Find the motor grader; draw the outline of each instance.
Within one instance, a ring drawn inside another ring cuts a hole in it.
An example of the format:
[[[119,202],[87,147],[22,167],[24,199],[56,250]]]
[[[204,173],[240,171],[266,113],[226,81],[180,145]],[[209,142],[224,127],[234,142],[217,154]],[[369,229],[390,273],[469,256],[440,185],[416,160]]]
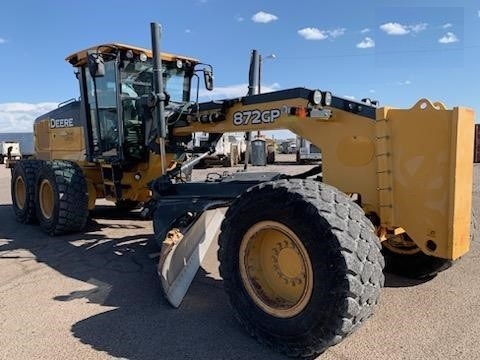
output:
[[[69,55],[66,60],[75,67],[82,98],[66,103],[34,121],[36,159],[18,161],[12,173],[12,202],[17,220],[22,223],[39,222],[43,230],[52,235],[82,230],[97,198],[107,198],[121,207],[143,203],[142,213],[153,216],[154,237],[161,247],[158,271],[166,298],[175,307],[179,306],[210,244],[218,239],[220,272],[235,315],[249,333],[263,343],[289,356],[310,357],[319,354],[351,333],[374,312],[384,280],[384,266],[409,276],[431,276],[468,252],[470,237],[474,111],[460,107],[448,109],[441,103],[422,99],[408,109],[380,107],[371,102],[345,99],[317,89],[295,88],[222,100],[199,103],[190,99],[191,88],[197,88],[202,73],[207,90],[213,87],[212,68],[193,58],[160,52],[160,26],[151,23],[152,50],[115,43],[96,46]],[[288,129],[316,145],[322,152],[322,164],[295,176],[274,172],[239,172],[209,176],[202,182],[188,181],[192,168],[201,157],[189,157],[186,145],[194,132],[209,132],[212,145],[225,132],[274,130]],[[250,75],[258,71],[258,58],[253,58]]]

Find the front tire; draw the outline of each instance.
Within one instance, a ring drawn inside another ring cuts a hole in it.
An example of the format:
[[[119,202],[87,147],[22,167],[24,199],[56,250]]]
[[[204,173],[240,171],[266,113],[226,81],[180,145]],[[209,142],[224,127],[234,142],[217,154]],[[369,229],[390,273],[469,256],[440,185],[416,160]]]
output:
[[[41,228],[50,235],[57,235],[79,231],[85,227],[88,217],[88,201],[87,186],[85,178],[81,169],[77,164],[67,161],[56,160],[47,162],[39,169],[36,181],[36,212]]]
[[[380,242],[373,232],[373,227],[360,208],[345,195],[334,188],[322,183],[306,180],[282,180],[258,185],[250,189],[233,202],[226,214],[219,240],[220,272],[235,315],[251,335],[276,350],[289,356],[306,357],[320,354],[328,347],[339,342],[353,331],[372,314],[384,281],[382,269],[384,264],[380,251]]]

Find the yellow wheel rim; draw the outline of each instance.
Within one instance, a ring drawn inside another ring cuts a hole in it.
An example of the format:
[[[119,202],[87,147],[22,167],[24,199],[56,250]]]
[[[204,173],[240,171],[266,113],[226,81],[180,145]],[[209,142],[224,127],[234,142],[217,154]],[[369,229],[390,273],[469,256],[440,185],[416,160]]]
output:
[[[16,178],[15,183],[15,196],[16,206],[20,209],[24,210],[26,203],[26,193],[27,195],[26,185],[23,179],[24,178],[20,176]]]
[[[40,185],[39,194],[39,201],[40,209],[44,218],[49,219],[53,216],[54,202],[54,192],[52,186],[48,180],[43,180]]]
[[[383,241],[382,244],[385,248],[391,251],[391,252],[403,255],[413,255],[421,251],[419,247],[415,243],[407,234],[401,234],[399,235],[393,236]]]
[[[248,293],[258,307],[267,313],[276,317],[283,318],[293,317],[301,312],[309,302],[313,289],[313,272],[310,259],[304,246],[296,234],[283,224],[271,221],[262,221],[250,228],[243,238],[240,247],[240,272],[243,283]]]

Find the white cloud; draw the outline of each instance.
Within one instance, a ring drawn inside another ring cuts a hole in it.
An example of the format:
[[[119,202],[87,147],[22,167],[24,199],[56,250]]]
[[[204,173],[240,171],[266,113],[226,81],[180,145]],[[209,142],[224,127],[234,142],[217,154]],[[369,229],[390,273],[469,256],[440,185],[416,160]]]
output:
[[[439,43],[446,44],[458,42],[459,40],[455,34],[451,32],[447,32],[447,34],[443,36],[443,37],[438,40]]]
[[[303,37],[307,40],[323,40],[327,38],[328,36],[325,32],[320,30],[316,28],[308,27],[309,28],[304,28],[300,30],[298,30],[298,34]]]
[[[394,22],[391,22],[380,25],[380,29],[389,35],[406,35],[410,33],[416,34],[426,30],[428,26],[428,23],[420,23],[412,25],[403,25],[399,23]]]
[[[364,34],[367,33],[368,33],[372,30],[369,28],[365,28],[361,30],[360,33]]]
[[[442,28],[444,29],[451,28],[453,25],[451,23],[447,23],[443,25]]]
[[[428,25],[427,23],[420,23],[418,24],[408,26],[408,27],[412,32],[417,33],[424,31],[425,31]]]
[[[407,26],[397,23],[396,23],[391,22],[380,25],[380,29],[385,32],[389,35],[405,35],[409,33],[410,31]]]
[[[344,28],[337,28],[335,29],[326,31],[330,37],[335,38],[336,38],[345,34],[346,29]]]
[[[210,100],[216,100],[230,98],[237,98],[242,97],[247,95],[248,91],[248,84],[241,84],[222,87],[216,87],[211,91],[204,90],[200,90],[199,97],[201,101]],[[280,89],[280,85],[277,83],[269,85],[262,84],[261,89],[261,93],[266,93],[278,90]]]
[[[366,48],[371,48],[375,47],[375,43],[373,39],[369,37],[365,37],[361,42],[356,45],[357,48],[365,49]]]
[[[307,27],[297,31],[298,34],[303,37],[307,40],[323,40],[329,38],[332,40],[345,34],[347,28],[338,28],[330,30],[321,30],[317,28]]]
[[[261,11],[252,16],[251,20],[257,23],[268,23],[273,21],[278,20],[278,17],[272,14]]]
[[[3,44],[7,42],[7,40],[3,38],[0,38],[0,44]]]
[[[407,81],[399,81],[398,80],[397,85],[402,86],[407,85],[411,85],[411,81],[409,80],[405,80]]]
[[[0,129],[4,132],[33,132],[33,121],[39,116],[52,110],[59,105],[56,103],[39,103],[35,104],[27,103],[0,103]]]

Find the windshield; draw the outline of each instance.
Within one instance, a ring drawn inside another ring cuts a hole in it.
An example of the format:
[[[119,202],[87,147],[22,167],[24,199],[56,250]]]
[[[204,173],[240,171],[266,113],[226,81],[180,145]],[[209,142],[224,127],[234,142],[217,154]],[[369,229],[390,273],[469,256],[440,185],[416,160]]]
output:
[[[155,130],[155,124],[147,125],[147,119],[141,105],[140,97],[150,95],[153,90],[153,68],[151,60],[146,62],[123,60],[119,62],[114,59],[105,62],[105,75],[100,77],[92,77],[90,73],[86,70],[86,95],[90,107],[89,111],[92,127],[92,139],[95,151],[105,156],[118,156],[118,147],[123,147],[123,157],[128,158],[141,158],[145,148]],[[190,77],[186,75],[185,70],[176,66],[176,62],[163,62],[163,79],[165,90],[170,97],[171,108],[175,104],[188,102],[190,93]]]
[[[120,72],[121,82],[122,96],[137,97],[150,94],[153,90],[153,66],[151,61],[141,62],[132,62],[125,60],[122,64]],[[170,97],[170,101],[179,103],[189,101],[190,83],[190,78],[185,76],[185,70],[177,68],[175,63],[167,63],[163,62],[163,79],[165,91]]]

